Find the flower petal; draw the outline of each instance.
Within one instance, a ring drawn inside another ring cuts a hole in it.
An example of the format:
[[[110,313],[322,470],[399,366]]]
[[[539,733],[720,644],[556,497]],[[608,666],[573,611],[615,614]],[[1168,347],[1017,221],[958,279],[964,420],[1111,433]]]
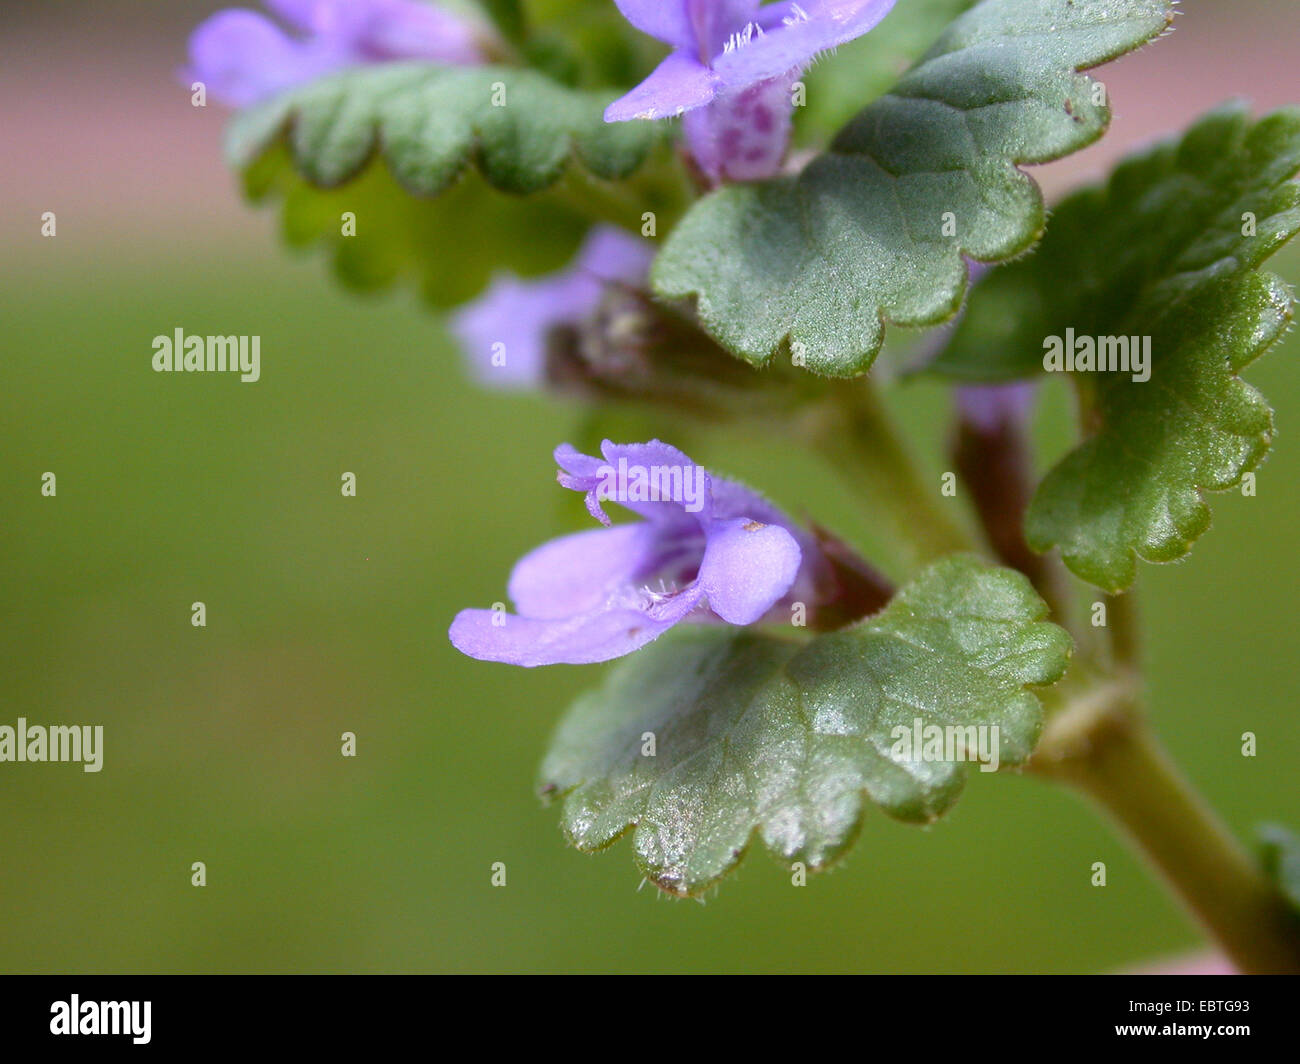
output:
[[[711,66],[728,89],[740,89],[805,68],[820,53],[859,37],[873,28],[892,10],[895,0],[801,0],[797,3],[779,6],[786,12],[786,21],[761,34],[755,33],[744,44],[714,56]],[[763,9],[764,21],[770,23],[775,13]]]
[[[643,522],[575,533],[550,541],[528,553],[516,564],[509,581],[508,594],[521,615],[538,619],[553,619],[592,611],[604,607],[624,589],[630,589],[653,559],[656,533],[653,527]]]
[[[760,83],[717,98],[708,106],[688,112],[683,118],[683,128],[693,156],[703,171],[715,181],[747,181],[764,179],[779,172],[787,151],[793,115],[792,77],[785,76]]]
[[[802,553],[793,535],[783,527],[740,518],[724,522],[717,522],[709,529],[707,544],[699,575],[699,582],[711,610],[727,622],[738,625],[752,624],[764,616],[789,590],[799,572]]]
[[[695,37],[689,13],[690,0],[614,0],[624,18],[635,27],[645,33],[677,48],[693,52],[695,48]]]
[[[996,433],[1009,426],[1024,426],[1035,401],[1037,390],[1037,380],[1025,380],[1003,384],[963,386],[956,389],[955,394],[958,411],[964,420],[986,435]]]
[[[560,480],[563,485],[573,490],[586,491],[591,489],[585,482],[599,477],[599,470],[606,464],[603,457],[591,456],[581,453],[570,444],[565,443],[558,446],[553,453],[554,459],[567,476],[561,475]],[[573,483],[565,483],[569,479]]]
[[[264,0],[266,6],[287,23],[302,31],[314,31],[318,29],[317,20],[317,12],[322,0]]]
[[[583,271],[604,281],[637,288],[645,287],[654,255],[654,247],[650,242],[623,229],[607,225],[599,225],[592,228],[575,260],[574,269]]]
[[[522,280],[511,274],[499,274],[481,297],[456,312],[448,324],[460,343],[476,376],[486,385],[507,388],[537,387],[544,381],[547,334],[554,326],[572,318],[581,319],[597,305],[600,293],[600,281],[585,272],[578,275],[568,273],[534,281]]]
[[[779,17],[783,23],[804,20],[815,22],[829,22],[840,27],[843,34],[840,43],[865,33],[875,27],[891,10],[897,0],[793,0],[769,5],[762,10],[764,14],[771,12],[772,17]]]
[[[236,9],[223,11],[204,21],[190,38],[191,65],[185,76],[205,83],[213,97],[237,107],[246,106],[282,90],[348,66],[404,58],[422,58],[455,63],[474,63],[482,59],[473,22],[416,0],[267,0],[269,7],[306,38],[289,37],[274,22],[254,12]]]
[[[556,479],[563,487],[586,494],[585,502],[588,512],[603,525],[609,526],[613,523],[603,509],[595,490],[605,463],[602,458],[582,454],[566,442],[557,447],[553,454],[556,463],[561,467]]]
[[[618,444],[606,439],[602,444],[602,458],[583,455],[566,443],[555,450],[555,458],[562,470],[556,479],[566,488],[585,493],[588,511],[605,525],[611,524],[603,508],[604,502],[613,502],[661,527],[684,525],[688,528],[704,527],[712,516],[711,480],[707,472],[679,450],[657,440],[642,444]]]
[[[639,85],[607,107],[604,117],[607,123],[639,119],[656,119],[675,116],[710,102],[717,93],[717,77],[711,70],[691,55],[682,51],[674,51]]]
[[[742,483],[714,475],[711,479],[711,492],[713,504],[712,516],[714,520],[723,521],[742,517],[768,524],[778,524],[791,529],[796,525],[788,516],[765,497]]]
[[[486,385],[512,388],[539,387],[545,380],[548,333],[559,324],[580,322],[596,310],[606,284],[644,285],[654,252],[649,243],[624,230],[604,225],[593,227],[572,264],[563,270],[538,279],[525,280],[509,273],[499,273],[482,296],[458,310],[449,322],[477,377]]]
[[[601,448],[605,461],[597,475],[606,477],[624,467],[630,472],[625,497],[610,500],[652,522],[663,524],[688,524],[693,520],[703,527],[712,519],[711,478],[705,469],[675,447],[655,439],[643,444],[616,444],[609,440],[603,441]],[[658,494],[660,498],[635,499],[637,476],[644,471],[647,491]]]
[[[329,21],[319,29],[355,51],[360,60],[370,61],[410,58],[424,58],[443,62],[469,64],[482,60],[473,27],[468,20],[429,4],[410,0],[321,0],[318,17]]]
[[[246,106],[288,87],[327,72],[331,62],[330,58],[307,44],[292,40],[267,18],[251,11],[227,10],[216,14],[199,25],[192,34],[189,42],[190,64],[186,78],[203,82],[213,97],[236,107]]]
[[[694,46],[702,58],[708,58],[721,53],[726,43],[758,17],[760,0],[686,0],[693,31]]]
[[[787,592],[788,596],[809,603],[819,601],[828,575],[828,561],[817,536],[809,532],[761,494],[739,482],[715,476],[711,480],[714,521],[725,521],[740,517],[770,525],[777,525],[785,529],[793,536],[801,551],[802,560],[796,581]]]
[[[628,654],[652,641],[673,625],[674,621],[656,621],[640,611],[628,609],[616,609],[564,618],[543,620],[496,613],[490,610],[463,610],[453,620],[449,634],[452,643],[461,652],[476,659],[532,667],[551,664],[586,664],[606,661]]]

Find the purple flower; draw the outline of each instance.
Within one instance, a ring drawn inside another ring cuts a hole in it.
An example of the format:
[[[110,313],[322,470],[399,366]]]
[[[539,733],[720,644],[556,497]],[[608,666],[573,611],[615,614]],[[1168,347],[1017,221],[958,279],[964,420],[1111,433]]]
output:
[[[670,45],[673,51],[645,81],[608,107],[605,120],[655,119],[685,114],[684,129],[692,154],[705,174],[714,180],[756,180],[778,171],[787,147],[793,106],[792,87],[802,71],[821,53],[867,33],[889,13],[896,0],[791,0],[763,4],[758,0],[614,0],[622,13],[635,27]]]
[[[959,475],[965,483],[977,516],[998,559],[1026,574],[1037,587],[1049,580],[1043,557],[1030,549],[1024,537],[1024,516],[1035,481],[1030,455],[1029,424],[1039,385],[1034,381],[1017,381],[1006,383],[956,387],[954,394],[957,417],[951,452]]]
[[[643,288],[654,252],[649,242],[613,226],[595,226],[569,268],[537,280],[524,280],[506,272],[498,275],[482,297],[458,311],[449,324],[465,350],[475,374],[486,384],[510,388],[537,387],[545,380],[547,337],[556,326],[579,323],[595,312],[606,289],[613,285]]]
[[[961,386],[955,389],[955,401],[959,416],[976,430],[986,435],[992,435],[1006,431],[1022,431],[1027,422],[1037,393],[1037,381],[1025,380],[1002,384]]]
[[[712,476],[678,450],[657,440],[621,446],[605,440],[599,457],[584,455],[564,444],[555,451],[561,485],[585,494],[588,511],[607,527],[554,539],[526,555],[514,568],[507,589],[519,612],[473,609],[459,612],[450,629],[451,643],[470,657],[525,666],[594,663],[625,655],[647,644],[680,621],[709,621],[743,625],[782,615],[781,607],[799,600],[811,604],[824,574],[824,562],[815,541],[763,498],[737,483]],[[602,505],[613,500],[643,518],[640,522],[612,527]]]
[[[265,0],[267,6],[298,32],[288,35],[272,20],[251,10],[229,9],[211,16],[194,31],[189,42],[190,62],[185,79],[203,82],[214,97],[234,107],[243,107],[290,87],[350,66],[404,59],[426,59],[443,63],[470,64],[481,61],[480,26],[420,0]]]

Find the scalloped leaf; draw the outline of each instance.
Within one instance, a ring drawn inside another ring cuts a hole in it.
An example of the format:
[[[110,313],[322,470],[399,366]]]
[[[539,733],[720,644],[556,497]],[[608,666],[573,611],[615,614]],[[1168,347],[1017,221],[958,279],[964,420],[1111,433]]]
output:
[[[1060,546],[1066,564],[1081,577],[1107,590],[1120,591],[1134,580],[1138,556],[1155,563],[1180,559],[1209,527],[1211,514],[1203,493],[1231,488],[1262,462],[1272,442],[1273,418],[1267,402],[1237,375],[1281,336],[1291,319],[1294,301],[1286,284],[1257,268],[1300,229],[1300,187],[1289,180],[1300,170],[1300,109],[1282,111],[1253,124],[1243,106],[1233,106],[1206,115],[1181,138],[1122,163],[1106,186],[1082,191],[1063,202],[1037,255],[991,274],[981,284],[952,343],[933,368],[966,379],[995,380],[1042,373],[1046,338],[1055,336],[1151,338],[1150,381],[1134,381],[1132,373],[1073,373],[1092,410],[1089,438],[1047,474],[1026,514],[1026,538],[1039,552]]]
[[[1211,513],[1202,493],[1230,489],[1261,464],[1274,438],[1272,412],[1264,398],[1236,375],[1281,338],[1292,320],[1293,300],[1289,288],[1276,277],[1254,273],[1215,286],[1192,303],[1176,304],[1149,322],[1153,343],[1151,380],[1139,384],[1126,375],[1106,374],[1094,385],[1101,425],[1097,432],[1055,466],[1042,481],[1026,512],[1025,531],[1030,546],[1041,553],[1059,546],[1066,565],[1083,579],[1115,594],[1135,580],[1138,557],[1157,564],[1181,559],[1210,527]]]
[[[1231,276],[1258,268],[1300,229],[1300,188],[1290,181],[1300,166],[1300,109],[1285,109],[1252,124],[1246,105],[1238,103],[1218,108],[1196,122],[1182,136],[1122,161],[1105,185],[1074,192],[1053,211],[1051,228],[1034,256],[992,272],[980,281],[951,340],[929,369],[962,381],[993,382],[1037,376],[1043,372],[1044,339],[1074,326],[1077,335],[1129,335],[1152,317],[1153,309],[1187,299]],[[1246,220],[1253,219],[1253,233],[1247,236]]]
[[[797,110],[795,116],[800,139],[812,140],[818,147],[832,136],[860,110],[864,100],[874,98],[888,91],[902,74],[932,46],[938,31],[973,6],[976,0],[906,0],[894,8],[882,23],[869,33],[836,49],[834,53],[819,60],[802,78],[807,87],[806,105]]]
[[[497,190],[519,194],[535,193],[556,183],[570,164],[579,163],[594,175],[611,181],[628,177],[644,161],[659,134],[645,123],[608,124],[602,118],[607,94],[569,89],[532,70],[499,67],[449,67],[403,62],[356,68],[312,82],[238,114],[228,129],[227,154],[233,166],[242,169],[284,137],[300,174],[313,184],[330,188],[353,178],[379,153],[401,185],[416,195],[435,196],[448,188],[471,163]]]
[[[735,355],[762,366],[784,347],[796,349],[809,369],[830,376],[854,376],[869,369],[883,341],[885,321],[910,326],[935,325],[957,313],[968,281],[964,254],[980,261],[1002,261],[1023,252],[1040,237],[1045,223],[1041,191],[1018,165],[1045,162],[1081,149],[1101,136],[1109,122],[1109,107],[1094,100],[1094,82],[1081,72],[1137,48],[1165,30],[1173,18],[1170,0],[985,0],[954,22],[918,64],[887,94],[865,108],[798,176],[722,188],[697,203],[670,236],[655,264],[655,288],[665,298],[694,298],[705,327]]]
[[[569,841],[583,850],[602,850],[631,829],[636,858],[648,879],[670,894],[693,896],[704,891],[739,862],[755,833],[781,859],[821,870],[843,854],[855,837],[867,797],[893,817],[917,823],[933,821],[953,804],[966,778],[965,761],[910,759],[896,747],[895,727],[912,732],[915,720],[942,727],[995,727],[1001,765],[1019,765],[1030,755],[1041,726],[1041,704],[1027,686],[1054,683],[1065,671],[1072,644],[1066,632],[1043,620],[1048,610],[1022,575],[959,555],[934,564],[898,594],[883,612],[851,628],[803,643],[723,626],[678,629],[614,669],[604,687],[581,697],[561,724],[540,772],[542,795],[563,800],[562,824]],[[654,734],[654,756],[644,756],[648,732]]]
[[[432,199],[414,197],[401,190],[386,167],[369,167],[352,182],[326,190],[306,183],[293,166],[283,145],[260,157],[245,174],[246,193],[253,202],[281,201],[281,234],[291,247],[302,249],[322,247],[328,250],[336,276],[346,287],[363,292],[383,290],[400,279],[413,280],[427,302],[438,308],[451,308],[475,296],[499,269],[508,269],[527,277],[565,266],[580,243],[590,221],[549,191],[525,199],[500,195],[475,174],[468,174],[442,195]],[[343,236],[341,221],[345,212],[355,215],[355,235]]]
[[[574,252],[591,220],[582,206],[594,183],[626,177],[643,161],[660,135],[646,124],[609,125],[602,118],[604,95],[567,90],[534,71],[496,68],[443,68],[420,63],[397,63],[355,69],[306,85],[235,116],[228,131],[227,152],[232,164],[243,168],[245,191],[254,202],[283,199],[282,227],[287,242],[299,248],[323,243],[331,249],[336,274],[345,285],[363,291],[383,289],[402,277],[414,279],[427,302],[444,309],[475,296],[499,269],[527,276],[561,268]],[[493,84],[504,83],[507,107],[492,107]],[[343,235],[342,213],[355,216],[355,235]]]

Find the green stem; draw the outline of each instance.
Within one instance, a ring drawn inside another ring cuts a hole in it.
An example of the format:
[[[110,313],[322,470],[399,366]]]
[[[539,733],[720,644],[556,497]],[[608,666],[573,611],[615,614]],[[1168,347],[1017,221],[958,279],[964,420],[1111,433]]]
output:
[[[1043,565],[1039,581],[1035,581],[1035,588],[1048,605],[1052,621],[1068,630],[1078,645],[1088,637],[1088,627],[1081,628],[1076,603],[1073,596],[1068,571],[1056,553],[1043,555]]]
[[[1078,699],[1050,721],[1030,768],[1039,775],[1074,785],[1109,813],[1240,971],[1248,973],[1300,973],[1300,924],[1277,890],[1179,770],[1137,710],[1132,680],[1119,680]]]
[[[556,199],[575,212],[593,220],[605,222],[633,232],[640,231],[642,212],[646,209],[642,203],[617,184],[583,173],[579,167],[573,166],[550,192]]]
[[[554,197],[573,211],[595,221],[602,221],[636,233],[642,232],[645,211],[654,213],[656,234],[670,233],[693,198],[681,169],[672,159],[661,156],[647,161],[638,173],[621,182],[610,181],[594,176],[575,163],[552,189]]]
[[[1110,595],[1105,598],[1107,613],[1107,628],[1110,634],[1111,658],[1117,670],[1138,671],[1141,666],[1141,646],[1139,616],[1136,604],[1136,592],[1130,589],[1126,594]]]
[[[1051,717],[1030,767],[1038,775],[1075,786],[1108,813],[1240,971],[1250,973],[1300,973],[1300,924],[1283,897],[1171,760],[1138,710],[1139,637],[1133,594],[1107,599],[1111,680],[1100,676]],[[926,485],[874,389],[868,384],[836,389],[833,400],[811,406],[799,426],[810,443],[850,478],[866,498],[876,520],[887,524],[907,563],[918,565],[952,552],[975,549],[973,542],[943,503],[937,485]]]
[[[938,482],[927,485],[870,380],[835,387],[828,401],[810,406],[799,426],[804,436],[864,497],[874,521],[883,522],[904,566],[909,570],[955,552],[979,550],[976,543],[944,505]]]
[[[495,61],[503,58],[518,62],[520,58],[514,49],[523,47],[528,35],[527,19],[520,0],[483,0],[483,5],[503,40],[514,46],[502,56],[493,55],[489,50],[489,57]]]

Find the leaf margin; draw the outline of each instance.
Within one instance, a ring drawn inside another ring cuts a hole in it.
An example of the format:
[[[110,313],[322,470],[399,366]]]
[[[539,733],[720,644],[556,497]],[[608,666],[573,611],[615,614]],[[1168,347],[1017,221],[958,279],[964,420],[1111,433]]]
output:
[[[819,155],[795,176],[720,188],[694,204],[666,241],[652,268],[652,285],[662,299],[690,301],[705,330],[737,357],[759,367],[801,345],[804,365],[813,372],[830,377],[853,377],[868,372],[883,344],[886,326],[919,327],[938,325],[959,313],[968,288],[969,262],[1006,261],[1029,250],[1041,237],[1047,220],[1042,192],[1023,166],[1049,161],[1086,147],[1104,135],[1110,120],[1109,103],[1089,108],[1080,102],[1094,83],[1087,72],[1165,34],[1172,24],[1177,0],[1125,0],[1149,13],[1138,31],[1126,38],[1117,32],[1113,41],[1076,60],[1064,76],[1078,91],[1067,97],[1066,110],[1076,134],[1051,147],[1008,153],[1003,175],[1009,182],[1001,191],[1014,190],[1028,214],[1018,218],[1018,230],[1006,236],[1001,243],[973,249],[958,238],[943,244],[942,267],[947,273],[945,284],[902,313],[872,296],[870,316],[847,319],[858,333],[848,346],[828,354],[803,340],[814,331],[848,333],[848,328],[826,329],[814,322],[801,336],[800,323],[809,321],[806,308],[816,302],[808,298],[756,339],[742,305],[750,303],[746,277],[723,286],[706,278],[711,268],[716,278],[720,261],[705,252],[710,247],[734,248],[753,230],[753,218],[786,216],[783,241],[790,244],[804,211],[764,208],[763,201],[794,195],[850,156],[835,149],[866,133],[879,112],[900,98],[897,88],[864,108],[837,136],[830,151]],[[990,10],[1024,4],[1055,4],[1057,0],[985,0],[955,20],[935,44],[898,84],[923,81],[927,66],[961,50],[946,47]],[[786,285],[800,271],[798,265],[784,272]],[[1067,10],[1078,10],[1074,0],[1068,0]],[[713,222],[723,235],[708,232]]]
[[[780,862],[801,861],[812,873],[834,866],[852,846],[872,803],[894,819],[921,824],[931,823],[950,809],[964,787],[970,765],[963,762],[940,762],[927,790],[914,782],[885,775],[840,796],[854,803],[847,825],[813,851],[781,838],[756,810],[743,835],[707,876],[693,879],[671,864],[655,864],[641,840],[651,794],[636,818],[619,813],[620,796],[612,806],[583,805],[604,783],[561,768],[566,742],[595,747],[589,715],[600,712],[600,698],[616,695],[624,685],[653,687],[660,654],[687,651],[671,664],[675,675],[699,666],[690,655],[717,639],[724,650],[724,675],[751,686],[736,728],[752,713],[764,713],[767,702],[799,684],[796,673],[814,666],[843,641],[902,639],[891,627],[935,610],[933,599],[955,608],[968,601],[972,585],[985,582],[1020,627],[1020,653],[990,666],[1006,673],[987,680],[992,686],[1001,681],[1011,708],[998,706],[1023,732],[1002,755],[1003,766],[1022,765],[1030,756],[1042,727],[1042,708],[1036,691],[1057,682],[1067,669],[1074,647],[1070,635],[1047,619],[1050,610],[1021,573],[986,563],[971,555],[952,555],[932,565],[898,593],[886,609],[846,629],[808,641],[708,626],[691,626],[668,635],[610,671],[600,686],[581,695],[559,723],[538,773],[538,792],[547,805],[561,805],[561,826],[568,842],[582,852],[600,852],[630,833],[636,860],[646,878],[668,894],[692,898],[712,888],[740,862],[758,838]],[[641,709],[629,712],[625,749],[639,747],[645,718]],[[668,771],[669,777],[710,752],[706,746],[687,754]],[[929,616],[932,623],[960,623],[962,616],[958,609],[947,617]],[[699,698],[710,699],[716,677],[711,677]],[[677,707],[686,716],[698,712],[695,708]],[[896,763],[888,762],[903,777],[908,773]],[[729,662],[734,647],[740,664]],[[885,727],[873,717],[872,727]]]

